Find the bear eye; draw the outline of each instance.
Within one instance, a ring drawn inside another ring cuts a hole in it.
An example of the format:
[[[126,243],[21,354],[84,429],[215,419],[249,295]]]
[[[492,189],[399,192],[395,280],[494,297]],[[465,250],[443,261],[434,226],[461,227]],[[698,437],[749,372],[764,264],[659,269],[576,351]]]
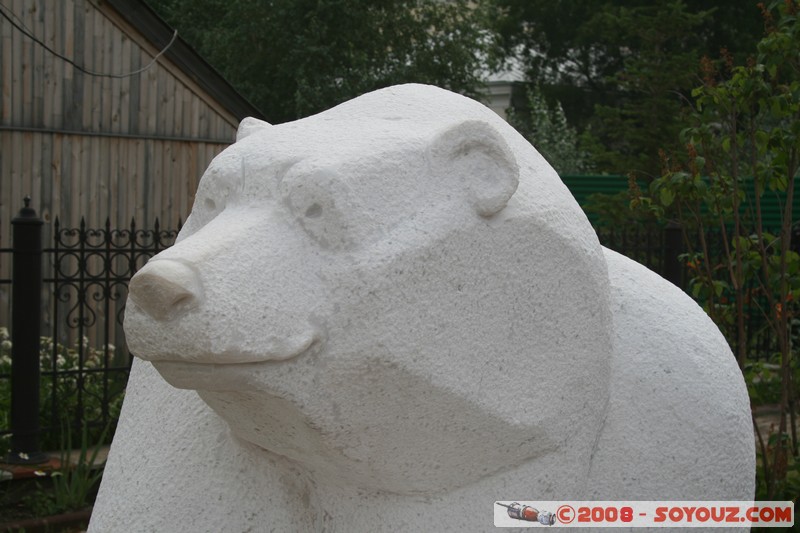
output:
[[[199,227],[205,226],[220,214],[225,208],[229,200],[231,192],[229,187],[224,184],[216,184],[216,187],[201,187],[198,191],[195,203],[191,213]]]
[[[191,215],[198,228],[205,226],[220,214],[241,192],[244,184],[245,162],[243,158],[229,148],[218,155],[210,164],[200,181]]]
[[[305,215],[306,218],[317,218],[321,216],[323,211],[322,207],[319,203],[314,203],[306,210]]]
[[[281,185],[285,188],[285,199],[293,218],[314,241],[322,248],[335,250],[348,248],[353,244],[350,235],[349,223],[341,208],[347,200],[347,196],[345,188],[334,176],[326,174],[318,174],[306,177],[285,178]]]

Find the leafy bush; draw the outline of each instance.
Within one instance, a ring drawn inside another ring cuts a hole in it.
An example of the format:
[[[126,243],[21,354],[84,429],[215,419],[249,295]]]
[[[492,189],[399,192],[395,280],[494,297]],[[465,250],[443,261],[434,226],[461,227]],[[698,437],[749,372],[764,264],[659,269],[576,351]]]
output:
[[[589,157],[586,151],[581,147],[578,134],[575,129],[569,126],[560,102],[556,101],[552,104],[548,103],[538,85],[527,89],[527,110],[524,112],[509,110],[509,121],[542,155],[559,174],[578,174],[590,171]]]
[[[76,428],[89,427],[88,441],[96,443],[99,439],[110,440],[114,427],[105,435],[103,430],[109,420],[116,421],[121,407],[127,380],[127,372],[123,370],[109,372],[106,379],[104,369],[115,360],[115,347],[109,344],[101,349],[91,347],[86,337],[81,338],[71,347],[56,343],[50,337],[40,337],[40,399],[39,414],[42,431],[40,445],[43,450],[59,450],[66,436],[64,432],[66,427]],[[7,327],[0,327],[0,375],[9,376],[0,380],[0,429],[10,429],[11,396],[11,351],[12,345]],[[7,454],[11,436],[5,435],[0,441],[0,453]]]
[[[796,180],[800,175],[800,4],[795,0],[771,3],[769,7],[759,3],[767,33],[758,45],[758,54],[744,66],[734,66],[732,58],[725,54],[717,65],[708,58],[702,63],[704,84],[693,91],[695,110],[691,126],[681,133],[686,149],[684,154],[663,154],[663,175],[651,182],[647,196],[634,197],[631,205],[646,208],[660,217],[672,218],[683,228],[691,276],[691,292],[725,334],[736,352],[738,363],[750,381],[750,391],[754,400],[777,400],[780,418],[776,433],[765,437],[758,433],[760,460],[759,493],[769,499],[780,499],[797,483],[800,460],[800,442],[795,428],[798,395],[795,362],[800,296],[800,256],[792,247],[792,228],[797,215],[793,213]],[[771,333],[776,367],[749,365],[748,322],[752,315],[760,316]],[[766,229],[762,208],[766,197],[774,197],[780,208],[780,229],[776,233]],[[712,228],[718,228],[722,239],[721,253],[716,253],[706,238]]]

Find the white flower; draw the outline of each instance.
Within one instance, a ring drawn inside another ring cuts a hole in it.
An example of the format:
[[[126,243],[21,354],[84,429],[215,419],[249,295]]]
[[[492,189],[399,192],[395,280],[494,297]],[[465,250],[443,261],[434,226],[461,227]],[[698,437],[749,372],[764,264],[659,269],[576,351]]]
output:
[[[19,459],[20,458],[24,460],[28,460],[30,459],[29,455],[23,452],[18,452]]]
[[[36,470],[33,472],[35,476],[40,477],[48,476],[47,475],[47,473],[43,471],[39,470]]]
[[[0,327],[0,338],[6,339],[9,337],[9,333],[7,327]]]
[[[2,340],[4,341],[0,342],[0,348],[7,350],[9,350],[12,348],[12,344],[11,341],[7,340]]]

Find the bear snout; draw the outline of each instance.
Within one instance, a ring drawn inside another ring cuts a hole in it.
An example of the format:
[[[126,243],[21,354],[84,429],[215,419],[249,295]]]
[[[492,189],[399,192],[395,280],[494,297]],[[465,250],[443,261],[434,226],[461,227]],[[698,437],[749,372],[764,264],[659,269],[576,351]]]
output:
[[[191,267],[181,262],[168,259],[156,259],[149,262],[133,276],[129,284],[129,297],[141,310],[154,319],[160,321],[166,321],[176,318],[188,310],[199,305],[202,299],[202,287],[199,277]]]

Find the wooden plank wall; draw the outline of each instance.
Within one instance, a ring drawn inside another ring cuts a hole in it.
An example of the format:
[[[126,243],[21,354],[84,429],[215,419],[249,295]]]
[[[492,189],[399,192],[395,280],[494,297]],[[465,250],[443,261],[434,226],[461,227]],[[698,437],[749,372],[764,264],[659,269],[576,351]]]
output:
[[[52,223],[58,216],[63,226],[77,226],[83,216],[89,227],[102,227],[109,216],[113,226],[125,227],[134,216],[139,227],[149,227],[158,216],[163,228],[173,228],[188,215],[199,178],[211,159],[234,139],[238,120],[163,56],[153,67],[133,76],[114,78],[85,74],[12,26],[4,17],[0,20],[0,239],[0,248],[11,247],[11,219],[18,211],[26,194],[33,196],[32,205],[45,220],[45,245],[52,243]],[[159,50],[143,38],[110,7],[99,0],[0,0],[0,9],[47,46],[89,70],[101,73],[124,74],[141,68],[150,63]],[[0,279],[10,277],[10,255],[0,253]],[[0,309],[7,296],[8,286],[0,285]]]
[[[20,207],[24,194],[33,196],[33,206],[49,221],[59,216],[62,223],[77,224],[83,215],[91,226],[101,224],[107,217],[124,222],[134,216],[142,222],[159,216],[167,226],[187,215],[199,176],[210,160],[234,139],[237,121],[164,58],[143,73],[121,79],[87,75],[51,53],[13,27],[8,21],[0,18],[0,84],[2,88],[0,116],[0,248],[9,246],[9,220]],[[129,72],[148,64],[158,51],[127,26],[111,8],[91,0],[0,0],[0,8],[51,48],[93,71],[118,74]]]

